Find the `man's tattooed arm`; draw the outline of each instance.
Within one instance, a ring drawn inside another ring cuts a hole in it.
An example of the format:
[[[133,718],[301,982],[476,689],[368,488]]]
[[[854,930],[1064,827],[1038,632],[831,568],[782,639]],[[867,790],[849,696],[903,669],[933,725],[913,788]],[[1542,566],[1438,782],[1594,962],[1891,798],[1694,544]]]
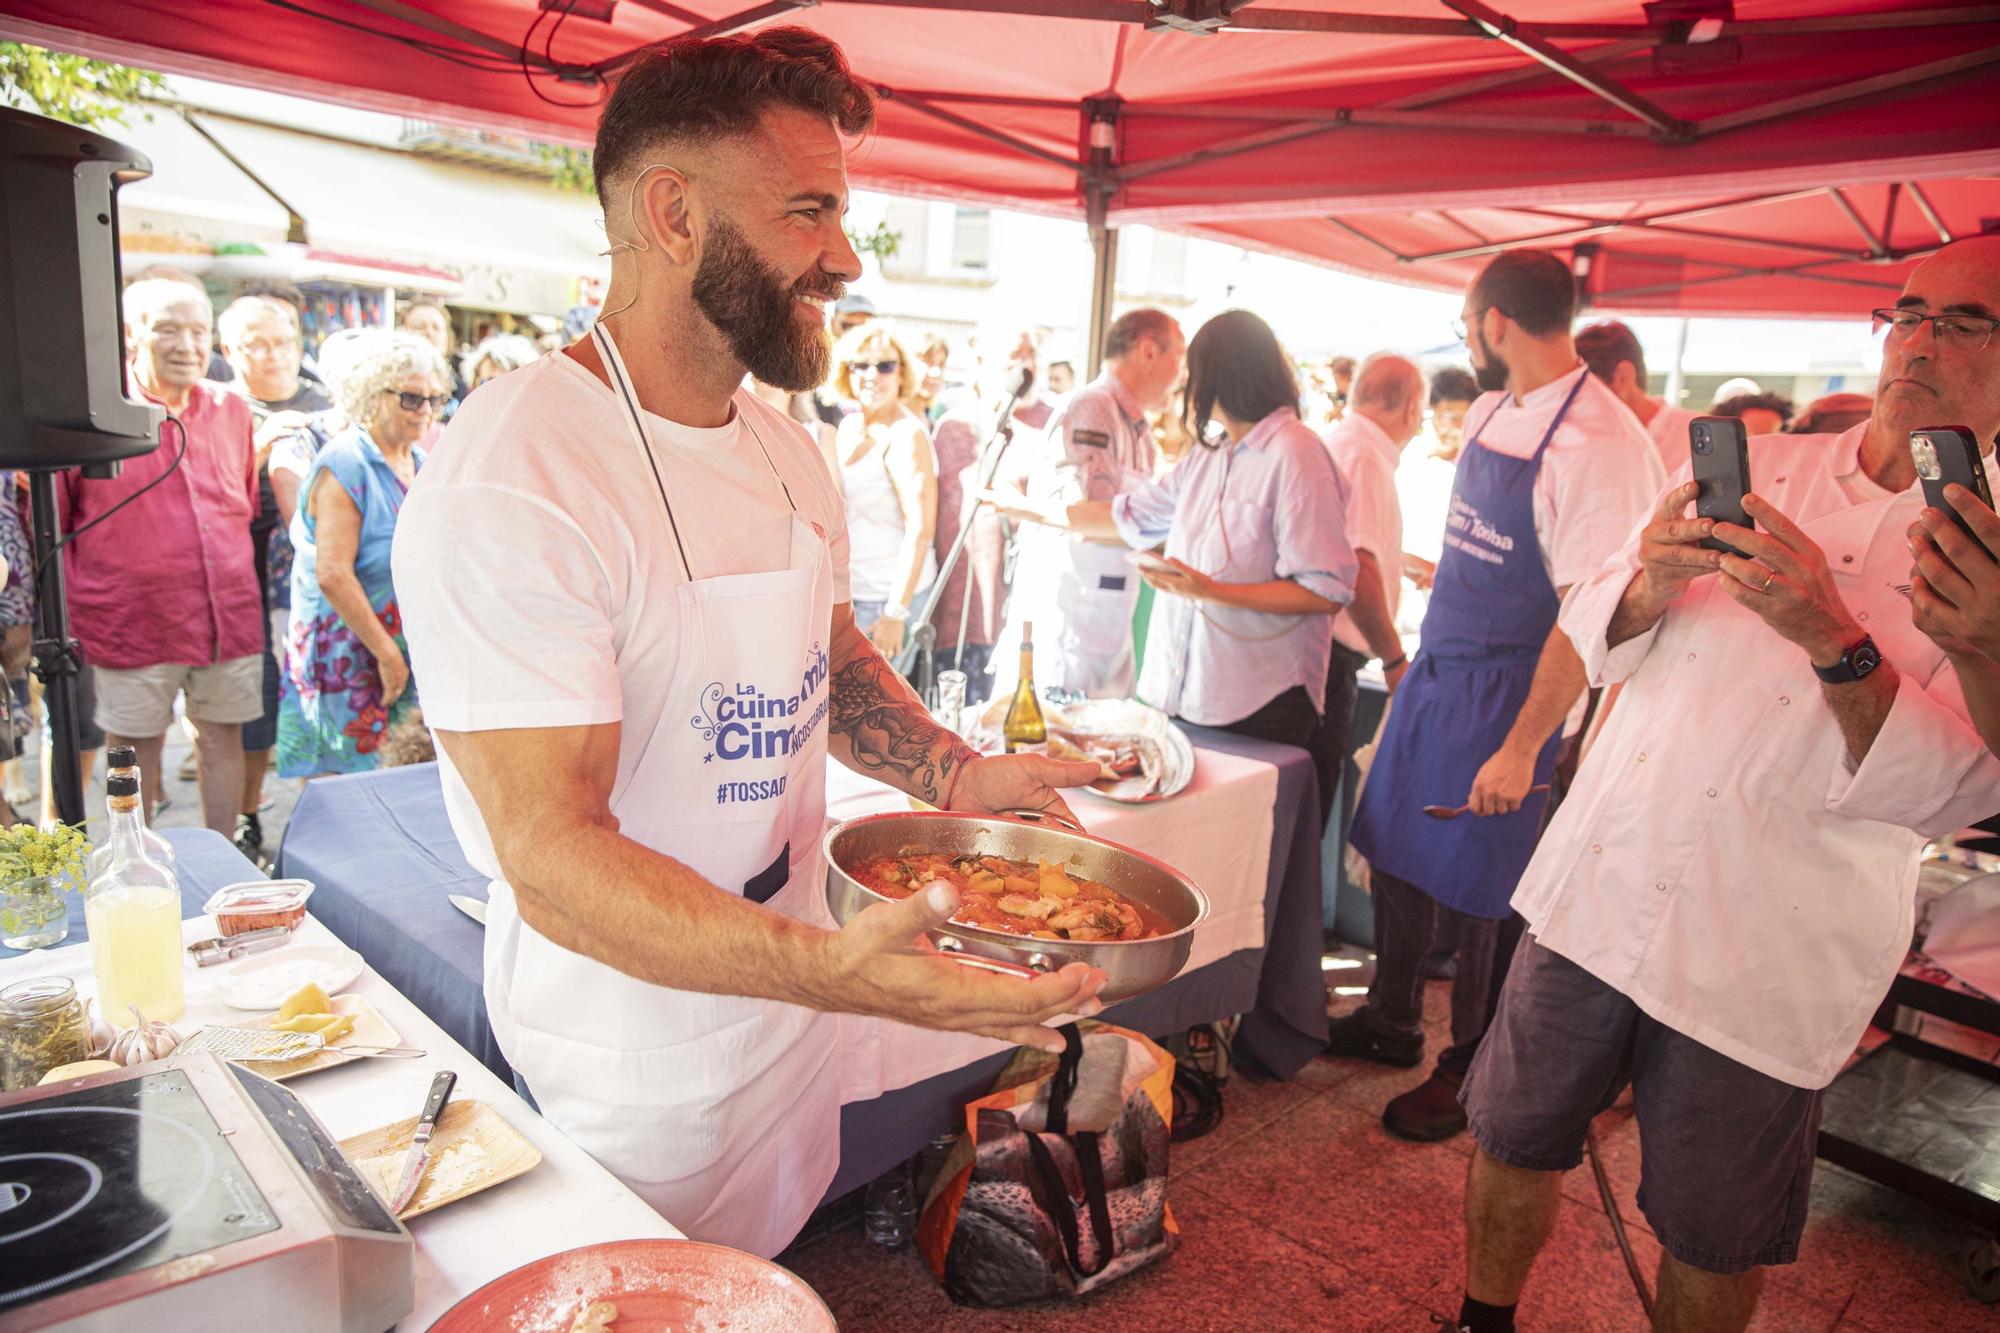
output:
[[[931,804],[943,806],[962,765],[977,753],[958,736],[935,724],[911,687],[851,624],[848,631],[861,643],[852,646],[844,635],[836,647],[850,647],[845,660],[836,666],[830,681],[829,752],[856,770],[875,777]]]

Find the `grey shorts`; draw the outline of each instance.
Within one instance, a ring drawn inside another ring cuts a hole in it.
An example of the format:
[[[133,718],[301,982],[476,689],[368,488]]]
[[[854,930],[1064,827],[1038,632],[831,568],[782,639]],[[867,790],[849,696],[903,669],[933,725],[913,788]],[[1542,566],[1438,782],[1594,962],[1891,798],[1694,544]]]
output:
[[[1663,1247],[1679,1261],[1710,1272],[1731,1273],[1795,1261],[1807,1211],[1823,1092],[1794,1087],[1736,1062],[1646,1016],[1630,999],[1529,936],[1522,939],[1493,1019],[1461,1092],[1472,1135],[1489,1157],[1524,1170],[1566,1171],[1580,1164],[1586,1128],[1631,1083],[1641,1142],[1640,1210]]]
[[[174,698],[185,691],[187,716],[198,721],[226,725],[252,722],[263,714],[264,655],[260,652],[206,666],[171,664],[129,669],[94,668],[96,693],[95,722],[102,730],[122,737],[143,738],[162,736],[172,723]]]

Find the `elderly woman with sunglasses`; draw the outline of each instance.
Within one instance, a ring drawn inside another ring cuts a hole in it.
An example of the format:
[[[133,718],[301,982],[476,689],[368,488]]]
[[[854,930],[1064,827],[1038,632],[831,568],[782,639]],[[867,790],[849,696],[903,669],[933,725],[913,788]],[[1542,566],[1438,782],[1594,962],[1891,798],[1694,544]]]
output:
[[[415,704],[391,573],[391,547],[401,503],[425,456],[417,446],[449,399],[446,367],[430,343],[407,334],[383,334],[343,365],[334,387],[349,426],[318,452],[298,490],[301,500],[291,520],[291,609],[278,729],[278,767],[284,777],[370,770],[377,765],[379,743],[394,720]]]
[[[918,391],[921,371],[886,325],[876,320],[850,330],[834,348],[835,390],[859,407],[839,424],[835,441],[850,538],[850,584],[856,625],[890,658],[901,650],[910,607],[937,574],[933,542],[937,513],[937,467],[932,439],[923,419],[906,404]]]

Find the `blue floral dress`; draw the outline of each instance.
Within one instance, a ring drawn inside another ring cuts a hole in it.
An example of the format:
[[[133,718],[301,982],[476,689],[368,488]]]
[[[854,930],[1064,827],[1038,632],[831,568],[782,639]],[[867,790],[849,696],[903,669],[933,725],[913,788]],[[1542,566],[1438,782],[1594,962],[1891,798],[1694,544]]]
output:
[[[391,554],[395,526],[407,489],[362,427],[352,427],[326,444],[303,481],[289,536],[295,555],[290,577],[291,613],[278,722],[277,760],[282,777],[366,771],[377,767],[377,746],[393,721],[417,704],[414,680],[392,707],[384,709],[378,661],[322,594],[317,577],[316,539],[308,501],[321,474],[330,474],[356,504],[362,519],[353,570],[377,615],[408,658],[392,581]],[[425,454],[416,449],[412,461],[421,469]]]

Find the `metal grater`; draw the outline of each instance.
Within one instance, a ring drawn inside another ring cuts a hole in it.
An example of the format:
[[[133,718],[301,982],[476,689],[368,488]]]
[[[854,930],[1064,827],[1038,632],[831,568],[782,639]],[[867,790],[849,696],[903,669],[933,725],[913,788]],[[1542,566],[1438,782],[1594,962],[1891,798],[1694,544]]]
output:
[[[213,1053],[226,1060],[249,1063],[292,1061],[325,1049],[325,1042],[318,1033],[300,1033],[216,1026],[201,1028],[185,1040],[178,1049]]]

